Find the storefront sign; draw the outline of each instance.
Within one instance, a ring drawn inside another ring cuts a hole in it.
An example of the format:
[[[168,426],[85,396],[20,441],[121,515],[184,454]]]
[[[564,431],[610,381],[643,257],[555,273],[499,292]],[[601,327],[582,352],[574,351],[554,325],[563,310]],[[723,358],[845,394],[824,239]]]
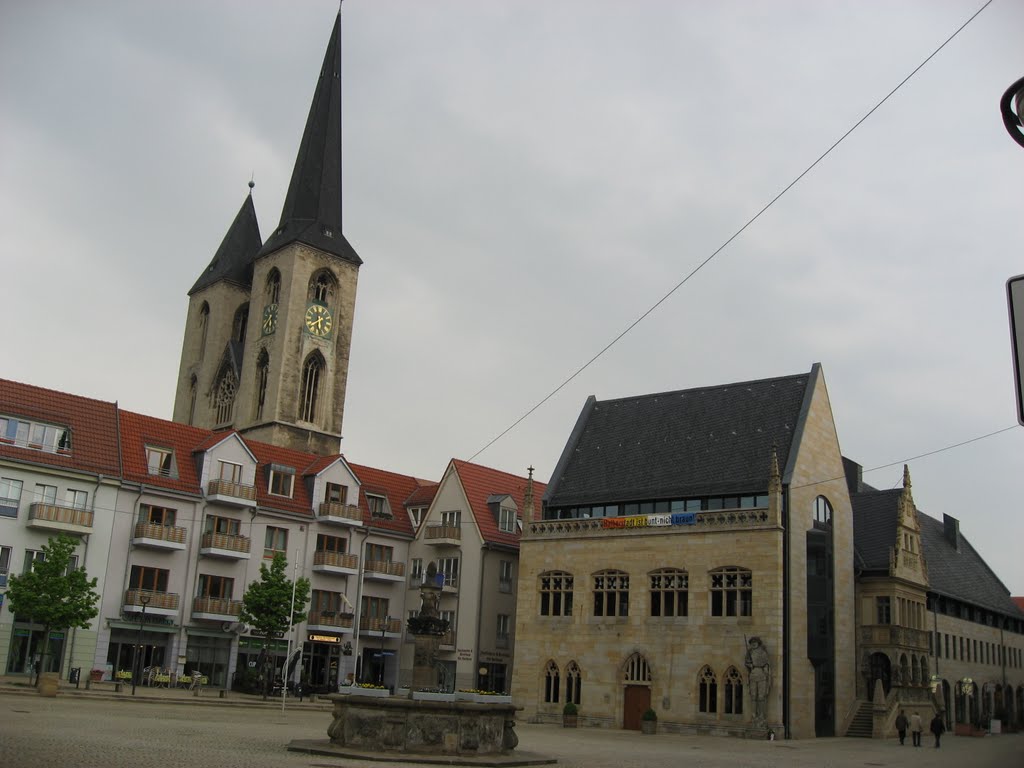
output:
[[[472,649],[458,649],[457,654],[459,661],[471,661],[473,657],[472,653]]]
[[[310,633],[308,636],[308,641],[312,642],[331,643],[337,644],[341,642],[341,638],[337,636],[317,634]]]
[[[696,525],[696,512],[681,512],[677,513],[607,518],[601,518],[602,528],[615,529],[676,526],[681,525]]]

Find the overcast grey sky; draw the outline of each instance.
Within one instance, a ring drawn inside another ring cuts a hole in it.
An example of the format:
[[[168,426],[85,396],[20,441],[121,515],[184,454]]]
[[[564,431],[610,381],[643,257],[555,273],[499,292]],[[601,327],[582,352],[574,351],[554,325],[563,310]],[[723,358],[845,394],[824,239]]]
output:
[[[343,13],[345,234],[362,257],[343,448],[353,461],[437,479],[449,457],[470,458],[659,299],[825,150],[983,5],[983,0],[880,2],[346,0]],[[546,481],[587,395],[602,399],[798,373],[823,364],[843,453],[871,469],[865,480],[882,489],[899,484],[903,460],[1016,424],[1004,284],[1023,271],[1024,151],[1007,137],[998,115],[998,97],[1024,70],[1024,3],[996,0],[883,107],[749,229],[591,368],[476,461],[519,474],[531,463]],[[264,236],[276,225],[337,4],[332,0],[286,2],[10,1],[0,4],[0,253],[5,311],[3,377],[118,402],[127,409],[170,418],[189,288],[213,255],[255,175],[255,206]],[[1024,431],[1018,429],[910,463],[917,506],[936,518],[949,513],[1014,594],[1024,594],[1022,477]]]

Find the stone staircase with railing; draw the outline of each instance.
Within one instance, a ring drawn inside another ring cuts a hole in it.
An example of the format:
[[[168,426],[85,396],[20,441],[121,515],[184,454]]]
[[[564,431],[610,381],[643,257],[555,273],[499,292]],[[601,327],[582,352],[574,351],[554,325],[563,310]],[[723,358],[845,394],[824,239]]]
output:
[[[872,738],[873,732],[873,710],[871,702],[859,702],[857,711],[851,720],[845,735],[848,737]]]

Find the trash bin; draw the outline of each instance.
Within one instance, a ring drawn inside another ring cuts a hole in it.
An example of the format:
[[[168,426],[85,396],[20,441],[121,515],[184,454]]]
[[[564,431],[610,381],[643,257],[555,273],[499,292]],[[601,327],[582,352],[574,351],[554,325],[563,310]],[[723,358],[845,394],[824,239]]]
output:
[[[81,672],[81,668],[75,667],[77,668],[71,668],[69,674],[69,683],[74,684],[78,689],[79,685]]]

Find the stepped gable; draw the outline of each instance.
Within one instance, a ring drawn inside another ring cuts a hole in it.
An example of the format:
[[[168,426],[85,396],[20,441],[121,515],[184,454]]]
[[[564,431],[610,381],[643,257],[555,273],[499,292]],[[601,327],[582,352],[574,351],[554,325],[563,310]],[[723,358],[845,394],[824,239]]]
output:
[[[118,404],[69,394],[0,378],[0,416],[42,423],[69,430],[71,449],[52,452],[30,447],[30,443],[21,444],[0,435],[0,456],[13,460],[83,471],[114,477],[120,476],[121,470],[118,449]]]

